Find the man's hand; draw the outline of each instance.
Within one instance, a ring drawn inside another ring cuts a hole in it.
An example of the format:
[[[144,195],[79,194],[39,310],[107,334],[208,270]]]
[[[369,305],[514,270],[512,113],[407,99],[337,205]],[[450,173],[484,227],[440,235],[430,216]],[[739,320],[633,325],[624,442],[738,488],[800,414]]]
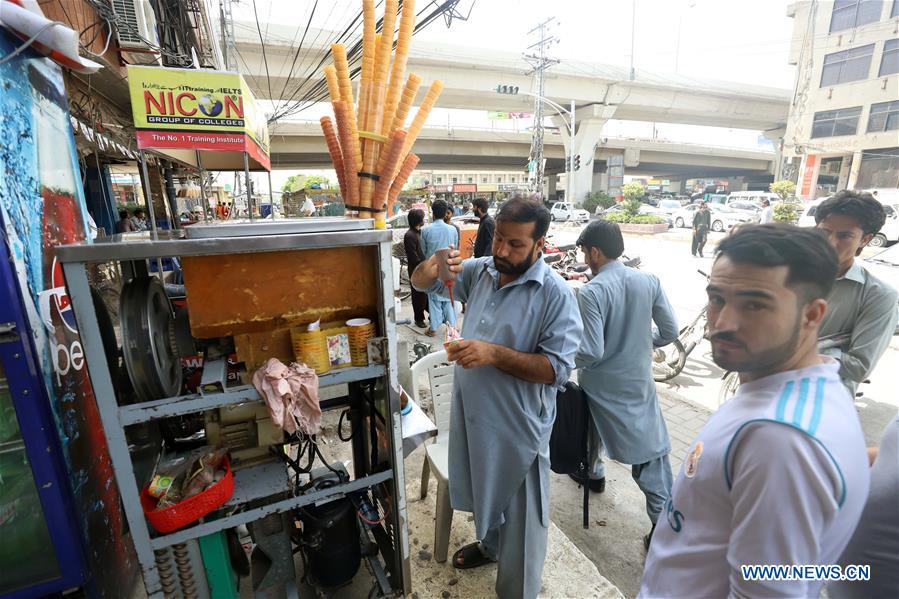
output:
[[[493,344],[478,340],[468,339],[463,339],[446,344],[447,357],[451,361],[456,362],[466,369],[473,368],[495,364],[497,346]]]
[[[420,264],[415,270],[412,275],[411,280],[413,287],[420,289],[427,289],[438,279],[438,272],[437,255],[433,254],[432,256]],[[463,269],[461,265],[462,261],[459,251],[455,249],[453,245],[450,245],[447,262],[450,271],[457,273],[461,273]]]

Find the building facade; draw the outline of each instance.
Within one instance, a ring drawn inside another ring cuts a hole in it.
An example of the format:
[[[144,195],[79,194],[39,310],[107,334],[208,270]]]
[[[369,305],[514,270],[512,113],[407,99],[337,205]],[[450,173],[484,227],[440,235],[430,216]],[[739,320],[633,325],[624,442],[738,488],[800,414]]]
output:
[[[787,15],[795,19],[789,61],[798,67],[794,95],[783,140],[783,162],[779,178],[797,180],[797,195],[802,199],[813,199],[840,189],[894,189],[899,187],[899,0],[837,0],[828,2],[803,1],[790,4]]]

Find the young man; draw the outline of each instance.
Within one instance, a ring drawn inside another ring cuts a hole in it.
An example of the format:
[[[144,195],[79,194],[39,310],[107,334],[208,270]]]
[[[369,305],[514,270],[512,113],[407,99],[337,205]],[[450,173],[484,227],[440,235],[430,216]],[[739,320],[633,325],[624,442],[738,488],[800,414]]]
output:
[[[669,460],[670,444],[667,428],[660,409],[650,361],[646,359],[654,346],[665,346],[677,338],[679,329],[672,309],[658,279],[650,273],[627,267],[618,260],[625,248],[618,224],[601,220],[590,223],[577,240],[594,276],[577,294],[584,331],[576,361],[579,371],[579,382],[588,399],[594,425],[591,436],[592,469],[589,483],[572,475],[579,484],[588,484],[593,492],[602,492],[606,486],[602,451],[603,445],[610,458],[632,466],[632,476],[646,496],[646,510],[653,527],[643,541],[648,546],[661,511],[671,492],[672,474]],[[648,325],[652,320],[659,327],[656,333]]]
[[[133,215],[131,218],[131,221],[135,231],[145,231],[149,229],[148,224],[146,218],[146,214],[144,210],[140,208],[134,210]]]
[[[459,248],[459,232],[454,226],[448,223],[447,215],[450,210],[449,205],[443,200],[436,200],[432,205],[433,222],[427,226],[423,228],[421,236],[422,248],[425,259],[430,259],[437,250],[450,247]],[[448,298],[436,293],[428,293],[430,326],[425,334],[430,337],[436,336],[436,331],[445,323],[455,327],[456,321],[455,309]]]
[[[711,216],[707,202],[703,201],[694,215],[693,222],[692,255],[694,256],[704,257],[703,250],[707,240],[708,232],[711,226]]]
[[[404,236],[404,246],[407,259],[407,267],[410,278],[419,264],[425,260],[422,248],[421,232],[424,222],[424,212],[419,209],[411,209],[407,215],[409,227]],[[414,316],[415,326],[423,329],[427,328],[424,318],[424,315],[428,308],[428,296],[412,287],[411,298]]]
[[[840,376],[853,396],[859,383],[868,378],[879,360],[888,347],[897,325],[897,305],[899,294],[891,287],[867,271],[856,258],[884,224],[886,215],[882,205],[868,193],[844,190],[820,204],[815,215],[817,227],[827,233],[838,257],[837,280],[828,299],[828,310],[820,329],[821,337],[849,333],[851,339],[841,347],[824,351],[840,362]]]
[[[119,218],[115,225],[115,232],[120,234],[125,233],[132,232],[136,230],[127,210],[120,210],[118,214]]]
[[[456,363],[454,382],[449,449],[450,498],[453,509],[472,512],[479,541],[454,553],[452,565],[463,570],[498,561],[496,592],[500,598],[535,598],[540,589],[549,522],[549,440],[555,416],[555,395],[569,378],[582,330],[574,296],[563,280],[540,257],[550,219],[548,210],[536,200],[518,196],[508,201],[497,215],[492,257],[467,260],[460,265],[457,251],[451,253],[450,268],[459,274],[455,287],[456,296],[469,303],[461,337],[447,348],[448,358]],[[434,293],[447,293],[438,277],[436,258],[430,258],[413,273],[413,286]]]
[[[473,257],[478,258],[491,255],[493,239],[495,228],[495,222],[488,212],[488,204],[486,199],[482,198],[476,198],[473,203],[474,213],[480,220],[476,238],[473,243]]]
[[[818,330],[827,309],[826,299],[838,270],[835,252],[820,231],[778,224],[741,227],[720,243],[707,290],[709,334],[715,363],[724,370],[740,372],[741,384],[735,397],[712,415],[687,454],[649,549],[640,593],[640,597],[818,597],[823,581],[791,580],[756,580],[741,566],[766,565],[823,565],[836,563],[857,524],[868,494],[869,478],[867,454],[860,424],[852,399],[838,377],[838,363],[817,353]]]

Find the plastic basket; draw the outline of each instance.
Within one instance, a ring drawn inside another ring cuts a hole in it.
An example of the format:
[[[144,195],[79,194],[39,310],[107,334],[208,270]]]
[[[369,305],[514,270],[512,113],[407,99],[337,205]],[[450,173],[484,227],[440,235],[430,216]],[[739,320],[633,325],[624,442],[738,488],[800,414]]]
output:
[[[224,477],[204,491],[167,508],[159,510],[155,509],[157,500],[148,493],[149,483],[141,491],[140,499],[145,516],[152,527],[160,533],[167,533],[175,531],[188,525],[207,515],[220,507],[234,494],[234,478],[227,455],[223,460],[223,465],[225,472]]]

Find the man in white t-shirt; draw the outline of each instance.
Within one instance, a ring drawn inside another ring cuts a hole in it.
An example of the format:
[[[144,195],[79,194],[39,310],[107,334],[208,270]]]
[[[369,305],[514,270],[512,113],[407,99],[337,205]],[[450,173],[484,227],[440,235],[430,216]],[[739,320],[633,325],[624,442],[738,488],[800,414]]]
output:
[[[764,565],[835,565],[858,523],[870,487],[864,438],[851,396],[840,381],[838,363],[817,353],[818,329],[827,309],[825,300],[833,285],[837,268],[836,254],[822,233],[779,223],[744,227],[720,242],[708,289],[708,318],[714,362],[723,369],[740,372],[741,385],[736,396],[712,415],[688,451],[650,545],[640,592],[640,597],[818,597],[823,580],[747,580],[741,566]]]

